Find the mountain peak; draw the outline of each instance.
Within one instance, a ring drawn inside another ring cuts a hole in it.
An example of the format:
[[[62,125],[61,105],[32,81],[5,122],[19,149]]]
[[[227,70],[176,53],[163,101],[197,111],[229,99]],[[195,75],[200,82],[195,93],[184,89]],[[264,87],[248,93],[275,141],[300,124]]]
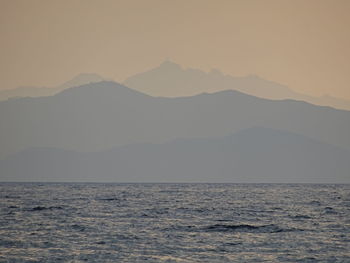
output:
[[[124,97],[132,95],[136,96],[149,97],[149,96],[145,94],[135,90],[129,88],[123,85],[113,81],[99,81],[101,82],[90,83],[70,88],[64,90],[57,94],[57,96],[74,96],[80,98],[86,99],[87,97],[96,98],[112,99],[117,97],[122,98],[126,98]]]
[[[105,80],[107,79],[95,73],[81,73],[72,78],[72,80],[83,79],[94,79],[101,80]]]
[[[95,73],[81,73],[77,75],[70,80],[66,82],[59,86],[60,91],[61,90],[72,87],[84,85],[86,84],[99,82],[103,81],[107,81],[107,79]]]
[[[159,68],[174,69],[181,69],[181,66],[175,63],[170,60],[167,59],[165,60],[160,64]]]

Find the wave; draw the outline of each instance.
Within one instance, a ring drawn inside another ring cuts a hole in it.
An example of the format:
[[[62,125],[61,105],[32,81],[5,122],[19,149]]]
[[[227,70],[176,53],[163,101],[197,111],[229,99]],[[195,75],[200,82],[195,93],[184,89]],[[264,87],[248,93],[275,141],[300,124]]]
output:
[[[234,225],[222,224],[213,224],[215,225],[210,225],[201,229],[204,231],[227,232],[247,232],[268,233],[273,233],[284,232],[297,231],[297,230],[301,231],[303,230],[297,229],[287,229],[271,224],[273,225],[258,225],[260,226],[245,224]]]
[[[96,200],[107,201],[120,201],[120,199],[118,198],[113,197],[109,198],[100,198]]]
[[[37,207],[33,207],[33,208],[29,210],[32,211],[37,211],[48,210],[59,209],[63,209],[63,207],[59,206],[52,206],[48,207],[40,206],[35,206]]]

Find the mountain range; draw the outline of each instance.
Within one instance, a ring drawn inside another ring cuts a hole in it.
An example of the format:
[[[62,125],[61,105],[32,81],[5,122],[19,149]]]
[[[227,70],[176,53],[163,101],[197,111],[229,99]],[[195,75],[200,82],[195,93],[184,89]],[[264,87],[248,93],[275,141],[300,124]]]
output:
[[[349,170],[350,132],[350,112],[327,107],[313,105],[302,101],[263,99],[232,90],[198,94],[193,96],[172,98],[154,97],[110,81],[103,81],[66,89],[52,96],[32,98],[18,98],[0,102],[0,175],[0,180],[85,181],[167,181],[256,182],[350,182]]]
[[[349,183],[350,151],[314,140],[303,136],[283,131],[258,127],[254,127],[236,133],[232,135],[217,138],[179,139],[161,144],[139,144],[117,147],[103,152],[85,153],[49,148],[32,148],[15,155],[11,156],[0,162],[1,172],[1,180],[6,181],[58,181],[69,182],[73,181],[124,182],[199,182],[272,183]]]
[[[264,79],[256,75],[251,75],[240,77],[229,76],[216,69],[212,69],[209,73],[198,69],[189,68],[185,69],[179,65],[169,60],[166,60],[158,66],[148,71],[133,75],[125,80],[123,85],[146,94],[157,97],[183,97],[196,95],[200,93],[212,93],[227,90],[236,90],[241,92],[247,94],[262,98],[278,100],[289,99],[304,101],[317,105],[324,106],[328,106],[340,109],[350,110],[350,101],[326,95],[320,97],[316,97],[296,92],[284,85]],[[83,73],[62,84],[55,87],[31,87],[27,86],[14,89],[4,90],[0,90],[0,101],[6,100],[10,98],[25,97],[34,97],[51,96],[66,89],[86,84],[111,80],[92,73]]]
[[[51,96],[57,93],[66,89],[86,84],[99,82],[108,80],[98,75],[93,73],[82,73],[72,78],[71,80],[67,81],[60,85],[53,87],[46,87],[26,86],[20,87],[13,89],[4,90],[0,90],[0,101],[6,100],[11,98],[28,97],[36,97]]]
[[[255,75],[251,75],[240,77],[236,77],[224,74],[215,68],[208,73],[197,69],[189,68],[185,69],[172,61],[166,60],[160,65],[148,71],[134,75],[125,80],[124,84],[131,88],[148,94],[153,96],[174,97],[192,96],[196,94],[205,92],[210,93],[226,90],[236,90],[244,93],[262,98],[278,100],[287,99],[299,100],[322,106],[329,106],[340,109],[350,110],[350,101],[345,100],[326,95],[319,97],[310,96],[296,92],[284,85],[271,81],[267,80]]]

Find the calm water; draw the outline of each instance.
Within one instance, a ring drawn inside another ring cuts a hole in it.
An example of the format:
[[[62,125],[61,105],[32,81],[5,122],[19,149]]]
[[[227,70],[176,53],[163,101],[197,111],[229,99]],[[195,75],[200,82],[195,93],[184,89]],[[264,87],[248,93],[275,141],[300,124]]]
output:
[[[0,187],[0,262],[249,262],[350,262],[350,185],[307,185],[245,184],[38,184],[2,183]]]

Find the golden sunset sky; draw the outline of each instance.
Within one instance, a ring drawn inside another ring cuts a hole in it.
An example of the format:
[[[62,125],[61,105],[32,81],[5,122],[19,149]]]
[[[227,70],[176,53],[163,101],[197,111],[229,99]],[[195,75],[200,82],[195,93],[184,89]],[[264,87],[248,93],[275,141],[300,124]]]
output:
[[[133,74],[145,71],[158,65],[167,58],[185,67],[197,68],[207,71],[213,68],[219,68],[224,73],[236,76],[255,74],[263,78],[285,84],[296,91],[317,96],[327,94],[350,100],[350,0],[244,0],[240,1],[226,0],[98,0],[0,0],[0,90],[11,89],[20,86],[56,86],[80,73],[96,73],[120,82]]]

